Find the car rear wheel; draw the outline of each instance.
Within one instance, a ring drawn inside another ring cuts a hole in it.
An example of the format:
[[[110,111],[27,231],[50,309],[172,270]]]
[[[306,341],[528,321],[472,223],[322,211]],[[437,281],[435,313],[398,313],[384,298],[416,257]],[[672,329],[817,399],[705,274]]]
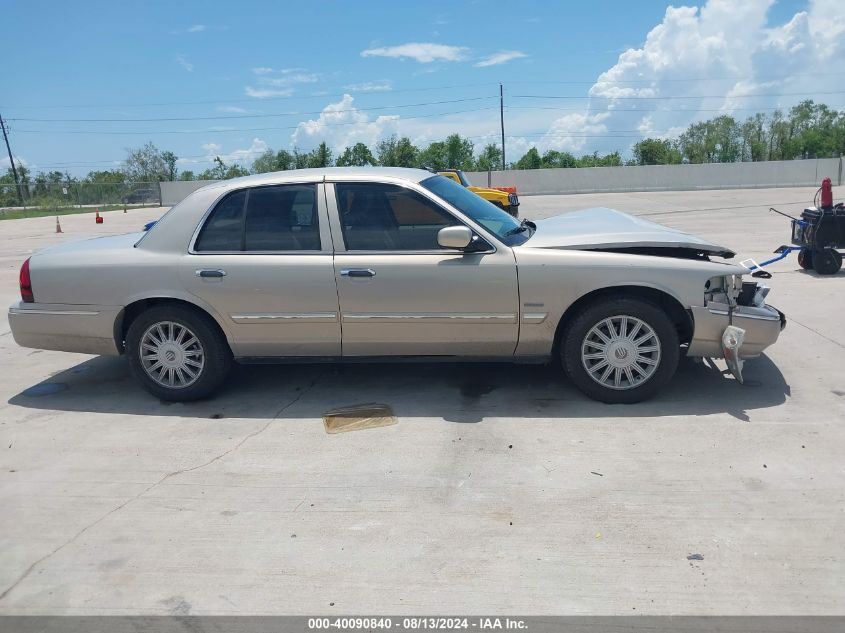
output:
[[[573,382],[582,392],[594,399],[608,403],[635,403],[651,397],[672,378],[677,367],[680,354],[678,334],[672,322],[663,310],[653,303],[635,298],[601,299],[591,304],[575,317],[565,332],[561,347],[563,366]]]
[[[232,357],[226,340],[209,317],[180,306],[163,306],[151,308],[139,315],[131,324],[126,336],[126,354],[133,372],[144,388],[155,396],[168,401],[190,401],[204,398],[213,394],[225,379],[231,366]]]

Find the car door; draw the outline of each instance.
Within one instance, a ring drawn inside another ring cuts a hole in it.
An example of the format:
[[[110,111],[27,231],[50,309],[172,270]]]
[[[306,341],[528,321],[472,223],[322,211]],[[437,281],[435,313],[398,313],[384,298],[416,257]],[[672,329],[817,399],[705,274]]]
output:
[[[463,356],[508,356],[513,354],[518,336],[518,293],[515,259],[509,248],[491,245],[482,252],[469,253],[439,247],[436,234],[442,227],[462,224],[458,218],[422,192],[395,184],[366,182],[334,182],[326,185],[335,249],[335,271],[342,323],[342,356],[448,355]]]
[[[230,329],[235,356],[279,357],[340,356],[340,324],[332,258],[332,247],[322,183],[302,183],[265,186],[235,190],[223,197],[206,217],[194,238],[180,269],[181,280],[189,291],[214,308]]]

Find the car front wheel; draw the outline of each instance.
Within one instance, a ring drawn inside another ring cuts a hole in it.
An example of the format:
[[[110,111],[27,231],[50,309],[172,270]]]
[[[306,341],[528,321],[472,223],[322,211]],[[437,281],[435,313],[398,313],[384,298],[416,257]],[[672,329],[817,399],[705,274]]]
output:
[[[633,298],[600,299],[589,305],[576,316],[565,332],[561,347],[563,366],[573,382],[582,392],[594,399],[608,403],[635,403],[651,397],[672,378],[677,367],[680,353],[678,334],[672,322],[663,310],[651,302]]]
[[[210,318],[187,308],[179,306],[162,306],[152,308],[139,315],[131,324],[126,336],[126,354],[133,372],[146,390],[159,398],[170,401],[190,401],[204,398],[213,394],[223,382],[231,366],[231,353],[225,339]]]

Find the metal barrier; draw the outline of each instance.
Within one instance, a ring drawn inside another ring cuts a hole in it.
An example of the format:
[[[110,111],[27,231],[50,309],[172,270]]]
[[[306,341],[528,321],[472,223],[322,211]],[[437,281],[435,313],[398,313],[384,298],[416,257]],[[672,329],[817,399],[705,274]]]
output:
[[[12,210],[34,210],[55,211],[74,208],[120,206],[161,206],[161,182],[100,182],[50,181],[35,179],[17,186],[12,183],[0,183],[0,212]]]

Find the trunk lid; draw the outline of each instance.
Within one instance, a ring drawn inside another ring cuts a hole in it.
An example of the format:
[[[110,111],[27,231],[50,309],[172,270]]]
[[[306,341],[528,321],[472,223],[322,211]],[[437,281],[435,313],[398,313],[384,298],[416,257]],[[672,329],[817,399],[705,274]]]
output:
[[[69,240],[39,250],[34,253],[35,257],[46,254],[52,255],[59,254],[72,254],[76,252],[83,251],[88,255],[93,251],[101,251],[116,250],[133,247],[144,236],[142,232],[119,235],[99,237],[93,237]]]

